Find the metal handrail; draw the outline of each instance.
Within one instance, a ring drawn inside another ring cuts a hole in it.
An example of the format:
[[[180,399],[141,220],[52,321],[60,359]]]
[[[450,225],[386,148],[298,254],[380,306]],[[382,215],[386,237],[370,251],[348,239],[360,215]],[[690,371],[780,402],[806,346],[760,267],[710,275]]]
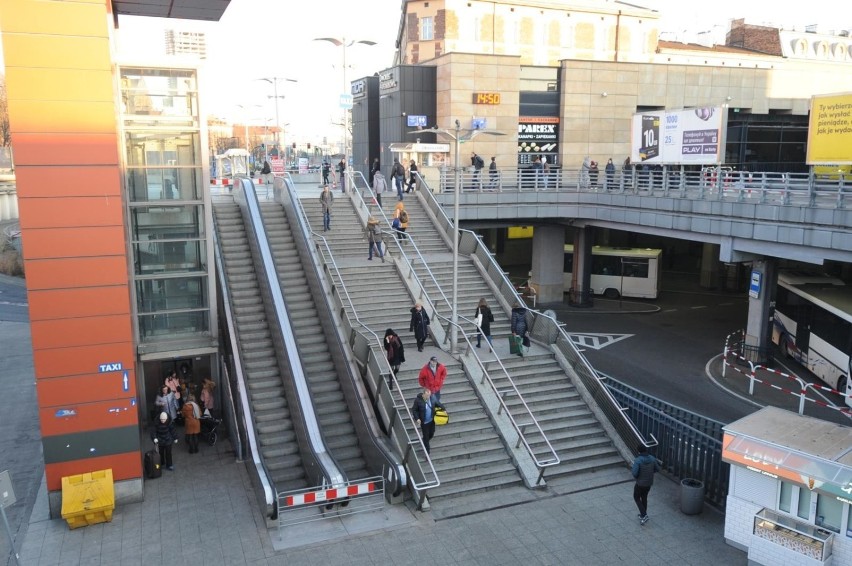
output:
[[[452,320],[435,310],[434,317],[446,321],[448,331],[455,326],[461,334],[468,345],[468,352],[472,352],[476,361],[483,373],[483,378],[488,380],[489,384],[497,396],[501,405],[519,436],[519,442],[523,443],[540,472],[537,484],[541,482],[546,468],[560,463],[560,459],[543,430],[518,389],[511,376],[501,361],[497,360],[503,375],[511,385],[511,388],[520,400],[527,414],[552,454],[552,459],[540,459],[535,452],[526,438],[525,427],[518,424],[512,410],[506,403],[504,398],[505,392],[501,393],[483,362],[473,348],[468,334],[460,324],[453,324]],[[439,293],[452,311],[452,306],[434,275],[414,242],[412,242],[417,255],[427,271]],[[396,245],[405,261],[411,266],[411,272],[420,287],[426,291],[414,269],[412,264],[399,240],[395,240]],[[362,195],[357,191],[353,191],[362,205],[367,208]],[[475,326],[474,320],[458,315],[462,319]],[[383,217],[387,221],[384,211],[380,208]],[[368,192],[373,195],[372,188],[368,187]],[[478,329],[474,334],[479,334]]]
[[[221,282],[221,291],[224,304],[230,345],[234,362],[235,377],[240,398],[240,405],[244,420],[247,416],[254,423],[254,412],[248,400],[248,391],[242,369],[242,364],[239,347],[236,337],[235,315],[232,311],[233,303],[230,299],[230,293],[221,253],[215,253],[216,268]],[[251,423],[245,423],[247,440],[252,464],[257,471],[267,509],[267,515],[272,518],[277,514],[277,499],[273,499],[275,488],[265,461],[260,457],[259,443],[256,437],[254,427]],[[220,243],[218,239],[218,230],[213,229],[214,249],[220,249]]]
[[[572,365],[575,371],[595,398],[612,423],[616,426],[623,439],[633,445],[639,442],[648,447],[657,445],[656,439],[649,443],[625,414],[625,409],[619,405],[606,386],[602,384],[600,378],[584,356],[578,350],[560,323],[536,310],[527,308],[534,321],[530,328],[534,328],[539,321],[552,321],[557,333],[548,343],[554,345],[569,362],[574,361]],[[496,262],[492,253],[487,249],[479,236],[470,230],[459,229],[463,233],[474,240],[473,253],[485,258],[489,265],[485,267],[492,277],[500,277],[502,285],[497,285],[498,289],[502,288],[504,296],[510,302],[524,303],[505,273]],[[450,221],[445,212],[430,191],[425,191],[427,202],[438,218],[442,218],[446,226],[450,226]]]
[[[342,293],[337,296],[344,296],[350,308],[356,323],[366,333],[372,335],[374,340],[371,348],[379,347],[383,351],[382,340],[360,318],[357,310],[342,277],[330,246],[325,236],[311,229],[309,220],[300,199],[293,189],[293,184],[291,179],[289,183],[285,183],[295,210],[301,219],[303,228],[313,238],[324,261],[335,273]],[[420,431],[416,425],[413,417],[408,410],[407,402],[404,394],[396,379],[382,379],[392,397],[396,394],[396,400],[393,406],[398,412],[403,412],[409,419],[417,437],[418,442],[431,472],[436,479],[419,484],[412,479],[412,488],[424,493],[428,490],[440,486],[440,481],[430,456],[426,451]],[[374,358],[384,360],[384,365],[385,375],[392,376],[393,372],[385,355],[376,356],[374,351]],[[415,445],[410,436],[406,427],[402,427],[410,450]]]

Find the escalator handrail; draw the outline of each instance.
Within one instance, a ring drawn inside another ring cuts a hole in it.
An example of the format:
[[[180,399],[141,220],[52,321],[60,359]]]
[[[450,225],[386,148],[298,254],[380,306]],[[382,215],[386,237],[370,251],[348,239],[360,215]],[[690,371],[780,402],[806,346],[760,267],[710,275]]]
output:
[[[263,264],[274,311],[284,344],[284,355],[288,359],[293,382],[298,399],[306,434],[310,449],[322,474],[323,484],[333,486],[345,485],[349,479],[333,458],[325,443],[314,407],[295,337],[290,324],[289,314],[283,294],[269,243],[267,239],[254,184],[250,179],[242,177],[235,180],[235,200],[244,199],[252,229],[254,233],[261,257],[256,259]]]
[[[235,378],[240,398],[240,405],[243,415],[254,421],[253,409],[248,401],[248,391],[242,369],[242,364],[239,347],[236,336],[235,316],[232,310],[233,306],[231,299],[218,236],[218,230],[213,229],[214,248],[218,251],[214,254],[217,272],[221,282],[221,289],[231,349],[234,361]],[[274,516],[277,512],[277,498],[272,497],[275,492],[274,483],[263,459],[260,454],[259,445],[254,428],[251,423],[243,422],[246,429],[246,438],[251,456],[252,465],[257,472],[267,507],[267,515]]]

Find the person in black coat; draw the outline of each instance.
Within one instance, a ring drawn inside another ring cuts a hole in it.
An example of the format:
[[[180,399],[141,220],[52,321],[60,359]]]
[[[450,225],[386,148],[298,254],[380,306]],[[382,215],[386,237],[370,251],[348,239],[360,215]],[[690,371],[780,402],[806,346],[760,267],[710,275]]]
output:
[[[417,425],[421,427],[421,432],[424,446],[427,452],[430,453],[430,442],[433,437],[435,432],[434,411],[436,407],[445,409],[444,405],[433,398],[429,389],[424,387],[421,393],[418,394],[414,401],[412,408],[412,415]]]
[[[425,310],[422,308],[422,304],[419,302],[410,310],[411,314],[410,326],[409,331],[414,332],[419,352],[422,352],[426,340],[428,336],[428,327],[430,323],[429,317]]]
[[[178,442],[176,437],[172,420],[166,412],[160,413],[158,421],[152,433],[152,439],[157,446],[161,462],[168,470],[173,471],[174,469],[172,458],[172,445]]]
[[[529,348],[530,344],[529,338],[527,334],[527,326],[526,317],[527,309],[516,302],[513,305],[511,316],[511,330],[513,335],[521,336],[523,341],[523,346]],[[522,353],[517,354],[522,357]]]
[[[490,324],[495,320],[485,298],[481,298],[479,302],[474,316],[479,328],[479,332],[477,336],[477,342],[476,347],[480,349],[482,336],[484,335],[488,342],[490,347],[493,343],[490,328]]]
[[[401,364],[405,362],[404,347],[400,338],[390,327],[385,331],[384,344],[388,362],[395,376],[398,372]]]

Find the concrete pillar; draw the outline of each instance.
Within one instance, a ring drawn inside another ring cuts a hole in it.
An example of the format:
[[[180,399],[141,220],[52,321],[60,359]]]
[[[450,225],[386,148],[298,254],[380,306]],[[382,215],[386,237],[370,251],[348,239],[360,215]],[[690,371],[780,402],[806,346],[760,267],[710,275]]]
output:
[[[564,247],[565,241],[565,228],[561,226],[536,226],[534,231],[533,242],[531,286],[535,287],[539,302],[562,302],[564,290],[563,279]]]
[[[746,349],[744,353],[747,359],[753,362],[762,363],[768,359],[768,352],[771,339],[769,325],[770,304],[773,299],[777,276],[777,261],[773,258],[764,258],[754,261],[750,280],[749,303],[745,341]],[[756,298],[754,288],[759,278],[759,291]]]
[[[594,228],[583,228],[574,231],[573,246],[574,250],[571,297],[570,301],[573,306],[592,306],[591,268],[592,256],[592,247],[594,236]]]
[[[12,218],[11,214],[10,205],[11,195],[4,192],[0,194],[0,221],[4,221]]]
[[[720,248],[718,244],[704,243],[702,251],[700,277],[700,285],[704,288],[715,288],[717,284],[719,257]]]

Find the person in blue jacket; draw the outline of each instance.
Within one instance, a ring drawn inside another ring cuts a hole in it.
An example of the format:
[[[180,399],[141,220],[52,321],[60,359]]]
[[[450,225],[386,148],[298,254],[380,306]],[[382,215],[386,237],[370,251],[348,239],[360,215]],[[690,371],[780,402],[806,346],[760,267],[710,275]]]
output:
[[[648,453],[647,448],[643,445],[638,446],[638,455],[632,466],[632,474],[636,481],[634,488],[634,500],[638,508],[640,523],[644,525],[649,519],[647,512],[648,500],[648,495],[654,480],[654,474],[660,470],[659,462],[656,458]]]

